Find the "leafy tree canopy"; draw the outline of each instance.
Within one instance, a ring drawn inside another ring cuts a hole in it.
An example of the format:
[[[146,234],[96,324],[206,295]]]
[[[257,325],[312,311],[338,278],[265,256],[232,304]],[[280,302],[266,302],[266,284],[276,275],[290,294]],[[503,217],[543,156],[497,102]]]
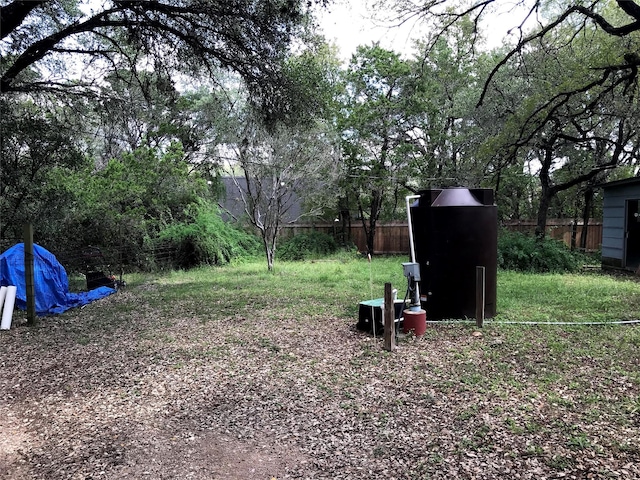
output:
[[[280,90],[283,57],[288,51],[291,39],[302,34],[311,2],[299,0],[105,0],[101,2],[86,0],[2,1],[0,22],[2,64],[0,68],[0,92],[52,92],[95,93],[105,75],[119,65],[128,64],[130,71],[159,70],[192,74],[210,73],[213,78],[220,67],[240,73],[252,95],[267,115],[275,115],[287,98]],[[319,0],[315,3],[325,4],[327,0]]]
[[[606,85],[613,89],[621,82],[631,83],[636,81],[640,57],[637,51],[638,32],[640,32],[640,4],[635,0],[595,0],[588,2],[577,0],[567,2],[539,0],[520,0],[512,3],[511,7],[516,19],[510,31],[516,42],[510,46],[487,77],[478,104],[482,103],[494,78],[503,67],[526,51],[533,42],[544,42],[561,27],[570,32],[564,39],[561,48],[571,49],[573,42],[590,35],[595,30],[618,40],[615,54],[599,58],[599,67],[581,83],[576,83],[566,90],[567,95],[579,95],[594,85]],[[395,13],[395,21],[404,21],[417,18],[426,20],[440,32],[435,38],[445,34],[452,26],[462,21],[470,21],[474,26],[473,33],[476,38],[480,37],[483,22],[502,4],[496,0],[468,1],[438,0],[380,0],[377,4],[390,6]],[[574,70],[558,65],[570,76]],[[555,49],[560,45],[555,41],[550,41]],[[592,46],[597,50],[597,40]]]
[[[3,213],[0,217],[0,235],[11,237],[19,237],[24,222],[48,224],[55,219],[59,219],[72,194],[58,179],[64,178],[74,171],[87,165],[87,159],[82,153],[81,142],[76,133],[62,117],[60,109],[45,110],[33,102],[9,98],[0,98],[0,209]],[[48,227],[42,227],[41,234],[44,230]]]

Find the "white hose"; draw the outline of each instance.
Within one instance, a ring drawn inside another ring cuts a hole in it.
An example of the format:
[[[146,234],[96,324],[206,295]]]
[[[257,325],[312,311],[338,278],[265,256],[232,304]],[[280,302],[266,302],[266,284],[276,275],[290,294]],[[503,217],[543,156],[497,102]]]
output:
[[[615,321],[589,322],[549,322],[539,321],[541,322],[533,321],[501,321],[485,320],[485,324],[504,325],[557,325],[559,326],[570,325],[568,326],[577,325],[577,326],[608,325],[640,324],[640,320],[629,320],[625,321],[621,320]],[[428,324],[458,324],[476,323],[476,320],[427,320]]]
[[[607,321],[597,322],[546,322],[524,321],[520,322],[516,321],[492,321],[486,322],[493,324],[507,324],[540,325],[579,325],[577,326],[586,325],[611,325],[634,324],[640,324],[640,320],[631,320],[625,321],[619,320],[617,321],[613,321],[605,322]]]

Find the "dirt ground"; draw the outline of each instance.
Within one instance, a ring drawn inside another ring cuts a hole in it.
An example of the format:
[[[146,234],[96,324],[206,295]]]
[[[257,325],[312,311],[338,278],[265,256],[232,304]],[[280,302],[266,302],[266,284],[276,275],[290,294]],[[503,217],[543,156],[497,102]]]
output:
[[[405,338],[393,354],[382,351],[380,340],[356,330],[352,318],[261,318],[257,311],[223,315],[204,314],[195,303],[161,306],[142,303],[141,290],[131,289],[67,314],[43,320],[38,327],[18,326],[0,336],[0,479],[291,479],[394,479],[465,478],[469,479],[640,478],[640,419],[634,402],[640,395],[637,379],[616,375],[616,361],[584,356],[577,350],[555,359],[548,345],[522,353],[504,330],[487,328],[479,335],[469,326],[431,328],[423,339]],[[555,372],[558,362],[574,362]],[[118,320],[106,323],[101,320],[106,314]]]

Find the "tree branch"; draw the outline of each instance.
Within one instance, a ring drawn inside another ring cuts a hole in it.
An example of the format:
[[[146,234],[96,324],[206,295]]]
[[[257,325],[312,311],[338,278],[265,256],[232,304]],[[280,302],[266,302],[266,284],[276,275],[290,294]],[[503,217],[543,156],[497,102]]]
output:
[[[19,74],[32,65],[43,58],[59,43],[63,40],[71,36],[81,33],[87,32],[99,27],[113,27],[130,25],[132,23],[127,20],[108,20],[108,17],[116,10],[109,10],[100,13],[81,23],[75,23],[36,42],[31,45],[21,54],[16,59],[10,67],[5,71],[0,80],[0,92],[4,93],[15,90],[12,84]]]
[[[10,62],[0,78],[0,92],[26,90],[26,84],[19,86],[21,74],[56,49],[73,54],[74,46],[59,44],[79,34],[90,34],[98,36],[105,32],[113,37],[114,29],[122,29],[138,47],[151,51],[159,41],[163,46],[173,50],[174,58],[181,56],[180,63],[203,66],[211,71],[218,65],[239,72],[252,91],[259,94],[265,105],[280,101],[275,95],[269,96],[269,88],[277,88],[279,75],[276,63],[283,47],[289,39],[290,30],[300,16],[303,2],[289,1],[286,7],[281,6],[279,1],[258,2],[256,7],[253,1],[247,0],[233,2],[202,0],[184,3],[176,0],[154,1],[115,1],[112,8],[102,11],[83,22],[79,17],[75,22],[31,43]],[[167,55],[166,51],[158,47],[158,56]]]
[[[619,27],[615,27],[602,16],[596,13],[590,8],[579,5],[574,6],[567,10],[568,11],[572,10],[578,12],[591,19],[607,33],[614,36],[625,36],[640,29],[640,13],[636,16],[628,12],[637,10],[640,12],[640,8],[631,0],[617,0],[618,5],[627,13],[635,18],[635,21]],[[631,7],[632,4],[635,8]]]
[[[636,4],[635,1],[629,0],[616,0],[616,2],[621,9],[628,15],[634,18],[640,22],[640,5]]]
[[[13,32],[33,10],[46,2],[46,0],[17,0],[7,5],[0,8],[0,39],[4,38]]]
[[[591,8],[580,5],[574,5],[568,8],[552,22],[547,25],[538,31],[520,40],[516,46],[492,69],[484,84],[480,97],[477,103],[478,107],[482,105],[487,94],[489,86],[497,73],[502,67],[506,65],[511,58],[522,51],[524,47],[536,39],[541,39],[548,33],[564,22],[568,17],[575,13],[581,14],[591,19],[607,33],[614,36],[625,36],[633,32],[640,30],[640,6],[631,0],[617,0],[617,2],[625,12],[634,17],[636,21],[630,23],[616,28],[603,17],[595,12]],[[638,64],[631,63],[624,66],[632,68]],[[621,4],[626,4],[623,8]]]

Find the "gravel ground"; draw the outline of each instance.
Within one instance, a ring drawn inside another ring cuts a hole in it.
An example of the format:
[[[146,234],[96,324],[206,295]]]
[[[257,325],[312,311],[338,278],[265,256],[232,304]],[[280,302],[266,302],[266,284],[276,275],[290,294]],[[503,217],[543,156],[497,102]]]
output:
[[[0,479],[373,479],[492,479],[611,478],[640,479],[640,390],[638,378],[621,375],[633,366],[587,355],[581,349],[556,355],[549,345],[534,340],[526,352],[519,352],[507,329],[489,325],[478,335],[471,326],[432,326],[423,338],[403,337],[396,353],[383,352],[381,341],[354,329],[355,319],[279,314],[277,308],[255,311],[250,307],[231,315],[218,315],[194,301],[163,306],[145,303],[150,286],[134,288],[58,317],[44,319],[38,327],[17,326],[0,337]]]

